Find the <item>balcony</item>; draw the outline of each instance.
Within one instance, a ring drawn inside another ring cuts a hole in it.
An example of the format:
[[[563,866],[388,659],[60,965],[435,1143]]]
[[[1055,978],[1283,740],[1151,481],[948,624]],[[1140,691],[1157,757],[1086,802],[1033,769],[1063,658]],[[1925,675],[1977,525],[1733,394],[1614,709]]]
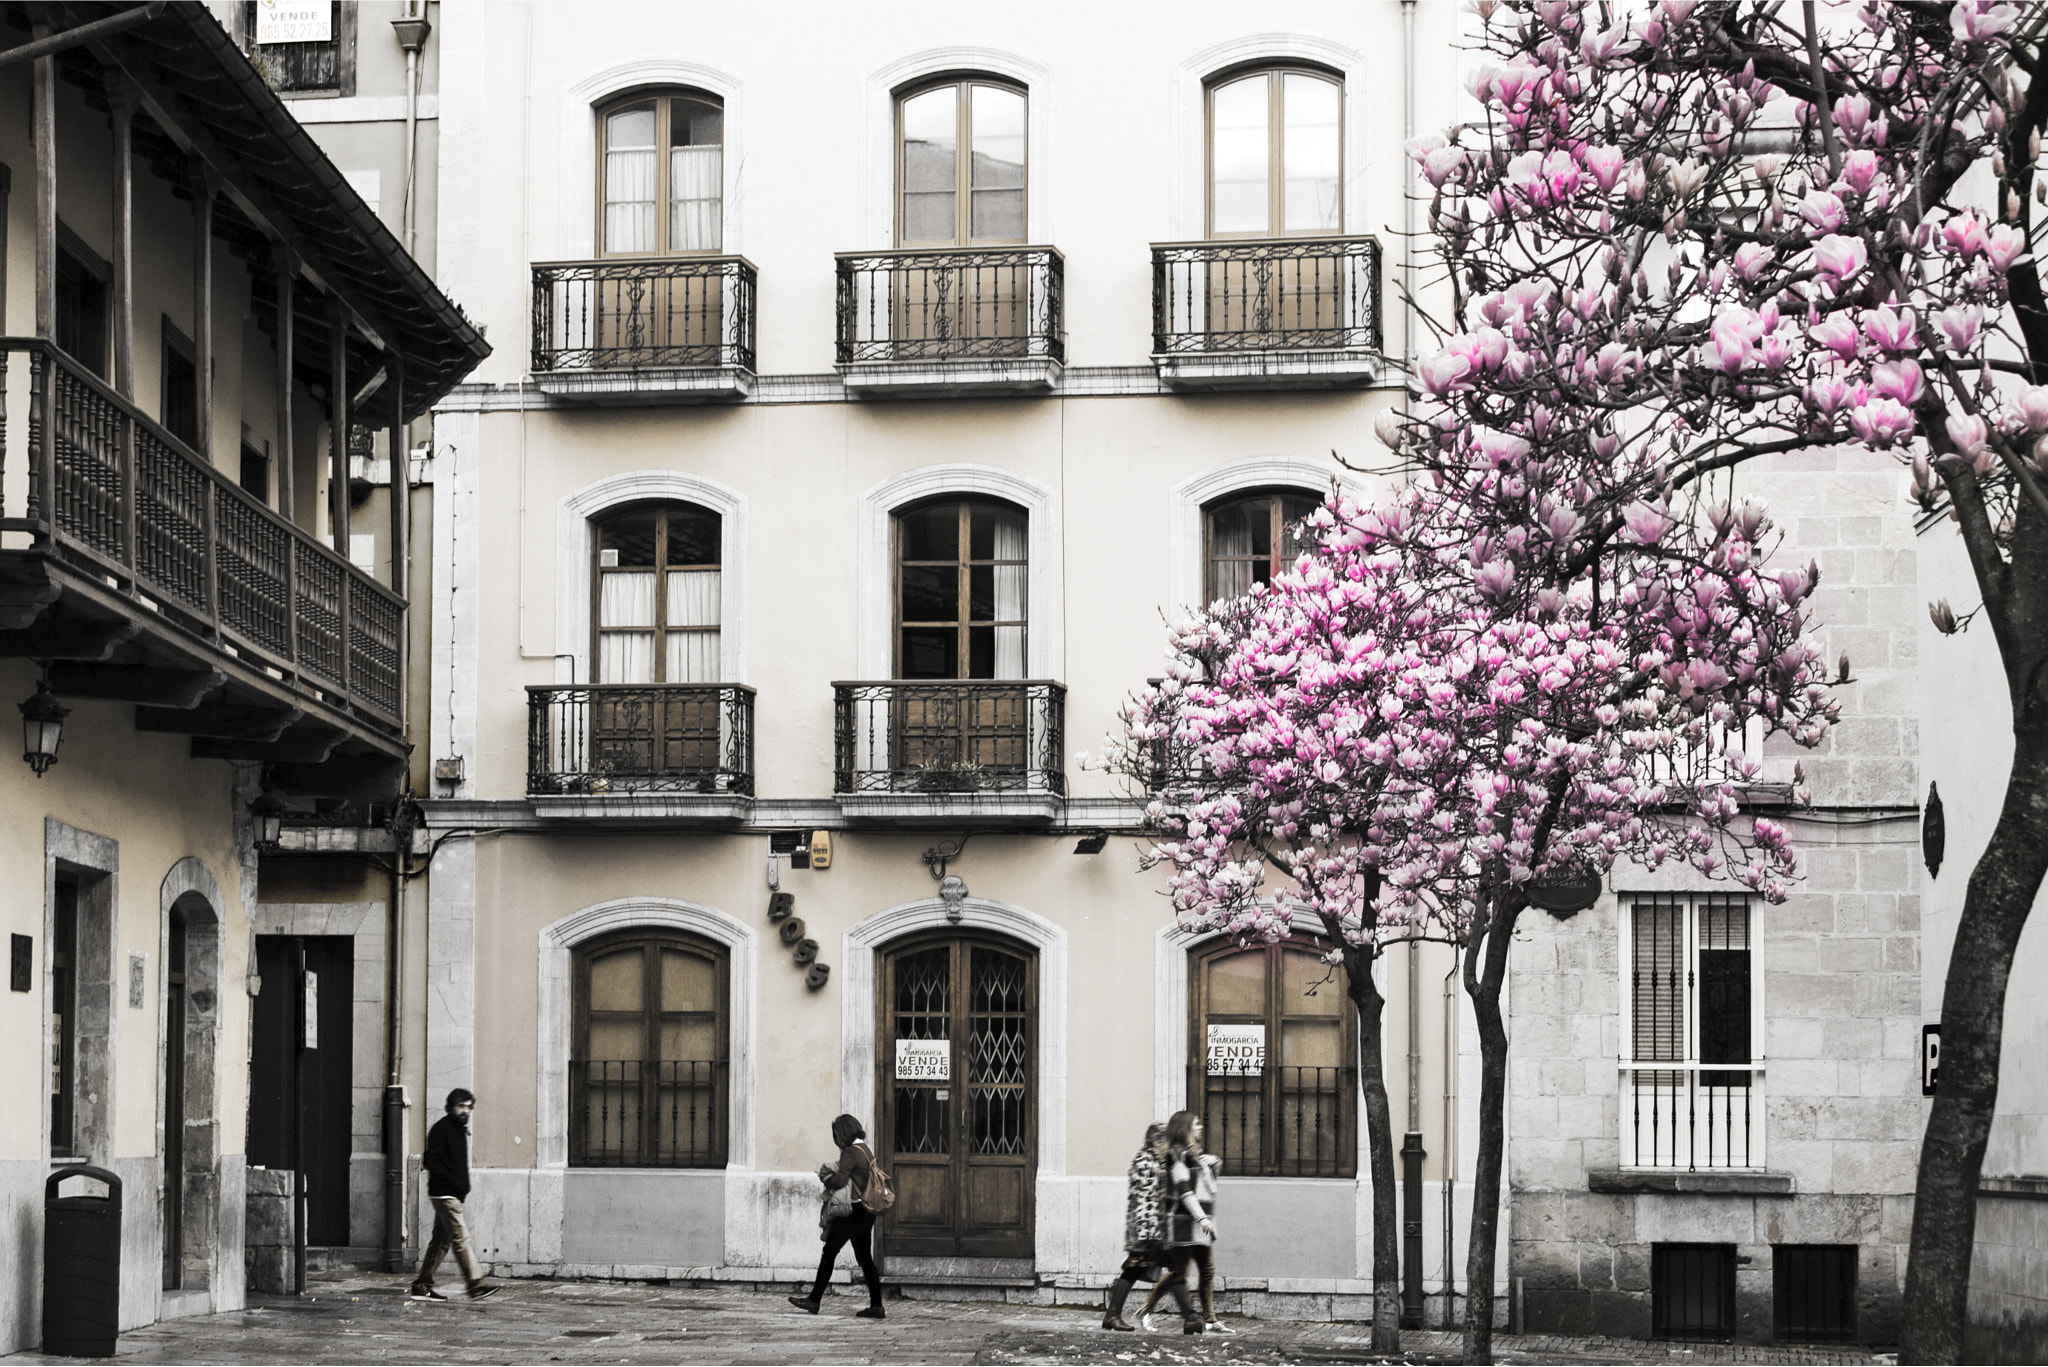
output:
[[[1763,1067],[1761,1063],[1702,1065],[1696,1061],[1640,1062],[1622,1064],[1619,1093],[1622,1168],[1691,1172],[1758,1170],[1764,1167],[1764,1124]]]
[[[554,398],[602,406],[736,402],[750,395],[755,381],[756,268],[737,256],[546,263],[533,266],[533,371],[536,386]]]
[[[1050,246],[840,254],[837,259],[837,366],[848,394],[870,397],[1044,394],[1056,388],[1064,366],[1063,257]]]
[[[1164,383],[1191,390],[1302,389],[1358,387],[1374,382],[1381,372],[1380,246],[1374,237],[1230,240],[1153,245],[1154,362]]]
[[[752,807],[755,690],[742,685],[724,684],[529,686],[528,794],[538,815],[568,819],[693,819],[710,823],[743,820]]]
[[[329,796],[387,792],[403,763],[400,657],[405,601],[253,498],[54,345],[37,339],[0,338],[0,486],[8,496],[0,518],[0,654],[47,661],[51,689],[63,696],[138,703],[140,729],[190,734],[193,757],[271,762],[274,789]],[[16,411],[26,395],[27,422],[10,425],[9,396]]]
[[[911,823],[935,820],[950,824],[1050,820],[1059,815],[1066,792],[1062,766],[1065,687],[1055,681],[919,681],[835,682],[835,793],[842,810],[852,816]]]

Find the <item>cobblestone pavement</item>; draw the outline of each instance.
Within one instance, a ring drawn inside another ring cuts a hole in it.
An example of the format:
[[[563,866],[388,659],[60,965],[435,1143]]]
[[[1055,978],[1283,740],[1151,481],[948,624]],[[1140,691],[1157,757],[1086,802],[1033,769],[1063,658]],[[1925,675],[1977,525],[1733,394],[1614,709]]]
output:
[[[1100,1311],[990,1303],[890,1300],[885,1323],[853,1318],[861,1300],[838,1287],[818,1317],[803,1315],[776,1293],[612,1283],[518,1281],[484,1303],[419,1304],[404,1299],[405,1279],[332,1272],[312,1279],[306,1299],[258,1296],[247,1311],[166,1322],[122,1335],[115,1363],[170,1363],[869,1364],[951,1364],[1096,1363],[1148,1367],[1170,1364],[1330,1364],[1374,1361],[1361,1325],[1232,1319],[1231,1335],[1109,1334],[1099,1328]],[[1496,1338],[1496,1358],[1502,1363],[1888,1363],[1863,1348],[1843,1351],[1503,1335]],[[1407,1363],[1455,1362],[1455,1335],[1411,1331],[1405,1338]],[[20,1353],[0,1360],[7,1364],[80,1361]]]

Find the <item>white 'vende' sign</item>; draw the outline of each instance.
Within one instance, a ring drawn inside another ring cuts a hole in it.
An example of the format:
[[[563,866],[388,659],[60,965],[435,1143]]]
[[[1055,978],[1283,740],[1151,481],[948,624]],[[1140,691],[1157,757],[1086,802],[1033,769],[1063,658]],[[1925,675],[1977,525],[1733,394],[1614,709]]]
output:
[[[950,1081],[950,1042],[946,1040],[918,1040],[900,1039],[896,1042],[895,1081]]]
[[[257,28],[256,41],[259,45],[298,42],[328,42],[333,40],[331,0],[259,0],[257,7]]]
[[[1223,1076],[1258,1073],[1263,1070],[1265,1062],[1265,1026],[1261,1024],[1208,1024],[1206,1040],[1206,1071],[1209,1076]]]

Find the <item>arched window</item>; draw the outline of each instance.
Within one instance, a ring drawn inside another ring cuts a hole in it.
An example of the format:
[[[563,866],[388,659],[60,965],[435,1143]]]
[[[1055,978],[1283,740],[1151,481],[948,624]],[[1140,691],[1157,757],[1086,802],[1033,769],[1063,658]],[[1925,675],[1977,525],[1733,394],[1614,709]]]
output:
[[[1208,232],[1210,237],[1282,237],[1340,233],[1343,229],[1342,84],[1331,75],[1308,67],[1261,69],[1224,77],[1208,87]]]
[[[633,96],[600,110],[600,254],[605,255],[657,255],[722,250],[722,106],[715,97],[699,92],[677,91]]]
[[[574,1036],[570,1068],[570,1158],[578,1166],[723,1167],[728,1150],[729,962],[725,947],[673,930],[625,930],[577,947],[573,955]]]
[[[1241,597],[1255,584],[1269,583],[1277,573],[1287,568],[1300,553],[1300,523],[1322,503],[1319,496],[1289,491],[1267,491],[1212,504],[1205,511],[1205,602]]]
[[[1026,195],[1027,97],[1020,88],[984,77],[955,78],[906,93],[897,100],[898,245],[902,247],[1021,243],[1027,238]]]
[[[1196,949],[1190,953],[1190,1048],[1189,1107],[1204,1116],[1206,1148],[1223,1158],[1226,1171],[1245,1175],[1350,1177],[1356,1170],[1356,1018],[1346,995],[1345,970],[1322,962],[1320,946],[1292,940],[1243,948],[1227,941]]]
[[[632,505],[595,519],[593,585],[593,682],[616,684],[720,682],[721,571],[721,519],[717,513],[689,503],[664,502]]]
[[[896,677],[903,679],[1023,679],[1026,667],[1027,515],[1022,509],[994,501],[946,500],[900,513],[895,520]]]

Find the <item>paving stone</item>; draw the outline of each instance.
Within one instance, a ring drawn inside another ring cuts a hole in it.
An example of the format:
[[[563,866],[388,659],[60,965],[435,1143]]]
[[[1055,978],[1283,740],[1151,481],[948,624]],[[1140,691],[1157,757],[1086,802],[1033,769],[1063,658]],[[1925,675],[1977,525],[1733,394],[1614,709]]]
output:
[[[369,1277],[346,1269],[313,1275],[306,1298],[254,1295],[249,1310],[161,1323],[122,1335],[114,1363],[561,1364],[953,1364],[1096,1363],[1151,1367],[1179,1364],[1451,1363],[1459,1359],[1458,1335],[1440,1331],[1408,1331],[1401,1360],[1371,1357],[1368,1326],[1352,1322],[1312,1323],[1229,1317],[1230,1335],[1110,1334],[1100,1329],[1097,1308],[890,1299],[884,1323],[854,1318],[862,1297],[836,1288],[816,1318],[789,1308],[780,1292],[607,1283],[509,1282],[488,1302],[416,1303],[405,1298],[406,1277]],[[1826,1350],[1726,1344],[1674,1344],[1551,1335],[1496,1335],[1495,1358],[1500,1363],[1779,1363],[1807,1365],[1889,1362],[1860,1347]],[[83,1361],[16,1353],[0,1364]]]

